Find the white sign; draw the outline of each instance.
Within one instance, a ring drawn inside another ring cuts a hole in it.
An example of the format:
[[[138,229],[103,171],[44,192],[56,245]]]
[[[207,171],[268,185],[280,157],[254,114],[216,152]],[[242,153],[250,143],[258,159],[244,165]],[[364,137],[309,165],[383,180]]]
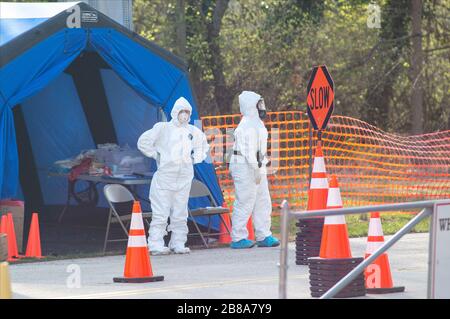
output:
[[[431,254],[431,293],[430,297],[438,299],[450,299],[450,203],[445,203],[441,204],[436,204],[435,209],[435,213],[433,225],[433,234],[431,246],[432,247]]]

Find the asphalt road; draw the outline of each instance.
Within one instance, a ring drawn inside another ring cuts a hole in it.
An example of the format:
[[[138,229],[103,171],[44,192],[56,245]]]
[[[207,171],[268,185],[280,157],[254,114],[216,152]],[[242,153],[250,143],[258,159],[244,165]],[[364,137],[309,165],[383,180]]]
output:
[[[122,276],[125,256],[114,256],[41,262],[11,265],[10,270],[14,298],[166,298],[198,299],[209,298],[218,299],[241,298],[278,298],[279,248],[255,248],[245,250],[234,250],[227,248],[194,250],[188,255],[151,256],[154,275],[164,275],[165,281],[142,284],[125,284],[113,283],[113,277]],[[407,287],[403,293],[380,295],[368,295],[362,298],[426,298],[427,283],[428,234],[408,234],[389,250],[389,256],[394,285]],[[289,247],[288,298],[309,298],[308,267],[295,265],[295,248],[293,242]],[[365,255],[366,238],[351,239],[352,254],[356,257]]]

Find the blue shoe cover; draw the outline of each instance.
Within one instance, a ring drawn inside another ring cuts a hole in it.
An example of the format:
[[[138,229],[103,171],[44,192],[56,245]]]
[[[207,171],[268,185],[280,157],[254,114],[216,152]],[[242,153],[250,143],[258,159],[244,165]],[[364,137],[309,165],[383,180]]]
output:
[[[256,243],[258,247],[275,247],[280,245],[280,241],[276,238],[272,236],[269,236],[264,239],[265,240],[259,241],[256,242]]]
[[[239,249],[252,248],[255,244],[255,242],[247,239],[243,239],[241,240],[236,242],[232,242],[230,245],[231,248],[235,249]]]

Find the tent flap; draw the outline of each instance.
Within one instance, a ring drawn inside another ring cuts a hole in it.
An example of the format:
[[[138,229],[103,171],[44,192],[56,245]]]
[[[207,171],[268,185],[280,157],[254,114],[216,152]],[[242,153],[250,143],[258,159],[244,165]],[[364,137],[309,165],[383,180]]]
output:
[[[7,198],[15,196],[18,186],[18,159],[16,143],[15,142],[16,138],[14,126],[14,121],[12,111],[10,108],[4,108],[0,116],[0,167],[0,198]]]
[[[18,157],[12,107],[20,103],[29,97],[35,94],[45,87],[65,69],[79,54],[85,47],[87,38],[85,30],[79,29],[72,29],[70,30],[62,30],[38,44],[11,62],[0,69],[0,94],[4,101],[0,106],[0,132],[2,132],[0,139],[0,194],[2,198],[10,198],[16,196],[16,192],[18,188]]]

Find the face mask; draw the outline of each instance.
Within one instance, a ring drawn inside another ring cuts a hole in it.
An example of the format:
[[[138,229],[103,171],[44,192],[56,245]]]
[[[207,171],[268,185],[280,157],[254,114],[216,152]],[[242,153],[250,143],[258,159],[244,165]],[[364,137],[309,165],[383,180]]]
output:
[[[257,108],[259,117],[261,120],[265,120],[265,119],[267,115],[264,99],[261,98],[258,102],[257,104]]]
[[[178,116],[178,120],[180,124],[184,124],[188,123],[189,119],[189,113],[185,111],[180,111],[182,112],[179,112]]]

